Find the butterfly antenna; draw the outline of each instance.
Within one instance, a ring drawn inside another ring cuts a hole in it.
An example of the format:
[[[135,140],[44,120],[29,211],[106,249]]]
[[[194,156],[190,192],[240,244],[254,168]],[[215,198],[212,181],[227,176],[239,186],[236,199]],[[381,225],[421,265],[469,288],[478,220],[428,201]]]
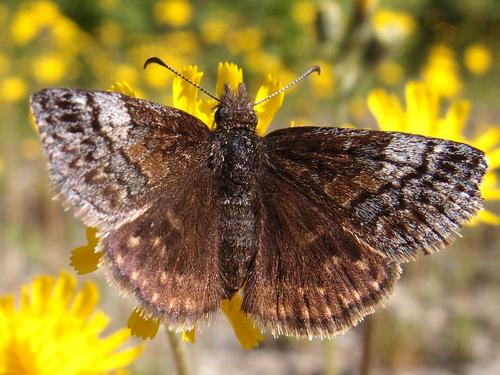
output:
[[[150,64],[154,63],[164,67],[172,72],[192,85],[210,97],[220,102],[220,99],[216,97],[206,90],[197,84],[175,69],[164,62],[164,61],[157,57],[150,57],[145,61],[144,66],[144,70]]]
[[[308,69],[301,75],[291,82],[277,91],[273,93],[253,104],[253,106],[256,106],[280,94],[293,86],[311,74],[315,72],[319,75],[321,72],[320,66],[315,65],[313,66],[312,66]]]

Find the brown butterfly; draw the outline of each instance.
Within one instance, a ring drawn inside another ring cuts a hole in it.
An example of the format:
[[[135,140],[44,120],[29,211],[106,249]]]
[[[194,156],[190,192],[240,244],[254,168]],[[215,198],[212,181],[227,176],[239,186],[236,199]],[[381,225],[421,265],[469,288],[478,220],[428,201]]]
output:
[[[481,208],[479,185],[487,167],[483,152],[461,143],[403,133],[326,127],[282,128],[263,137],[256,135],[257,115],[243,83],[234,92],[226,84],[215,113],[216,130],[211,132],[203,122],[184,111],[117,93],[64,88],[43,90],[31,96],[31,104],[49,164],[51,178],[63,196],[71,203],[87,225],[99,227],[100,247],[116,281],[135,295],[148,313],[160,318],[171,329],[188,329],[217,312],[221,301],[242,289],[243,310],[263,326],[269,326],[274,334],[309,336],[331,336],[356,324],[391,292],[402,271],[399,264],[438,250],[450,243],[461,226]],[[158,63],[172,69],[157,58],[151,58],[146,63]],[[292,84],[318,69],[314,66]]]

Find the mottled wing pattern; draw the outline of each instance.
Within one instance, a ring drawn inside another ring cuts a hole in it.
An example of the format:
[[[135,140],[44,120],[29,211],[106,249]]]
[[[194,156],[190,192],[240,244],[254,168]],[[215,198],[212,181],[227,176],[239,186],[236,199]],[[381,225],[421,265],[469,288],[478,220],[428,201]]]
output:
[[[218,264],[218,254],[220,243],[218,228],[220,217],[220,208],[216,193],[216,183],[213,174],[204,166],[200,166],[166,190],[162,194],[143,215],[122,225],[102,240],[101,245],[106,251],[106,259],[111,266],[114,278],[128,291],[132,291],[150,315],[160,318],[171,330],[191,329],[197,320],[208,318],[218,310],[222,293]]]
[[[357,323],[366,314],[373,312],[374,307],[391,291],[400,274],[400,265],[369,249],[354,235],[344,230],[340,218],[330,216],[308,196],[301,186],[284,178],[278,170],[270,168],[261,179],[261,215],[259,219],[258,250],[244,290],[243,310],[250,315],[263,326],[270,326],[274,335],[315,336],[326,337],[342,332]]]
[[[32,109],[49,163],[51,177],[60,192],[77,210],[88,226],[110,227],[124,219],[139,215],[149,206],[146,197],[157,194],[163,183],[172,182],[185,175],[207,157],[208,129],[201,121],[183,111],[117,93],[71,89],[47,89],[34,94],[31,99]]]
[[[404,262],[415,258],[420,253],[426,254],[443,248],[453,239],[461,225],[468,221],[481,207],[479,184],[487,168],[483,152],[465,144],[444,140],[403,133],[337,128],[321,128],[306,127],[274,131],[265,138],[273,164],[283,178],[303,190],[320,209],[342,218],[346,231],[360,238],[365,245],[394,260]]]
[[[482,152],[464,144],[408,134],[337,128],[295,128],[279,130],[268,135],[264,140],[267,150],[266,167],[259,182],[261,193],[261,208],[258,250],[245,289],[244,310],[264,325],[269,325],[276,334],[327,336],[340,332],[355,324],[390,292],[400,273],[399,262],[413,259],[420,253],[427,253],[440,249],[450,242],[459,227],[482,206],[478,186],[486,169],[486,163]]]
[[[183,111],[116,93],[73,89],[47,89],[32,95],[31,105],[49,163],[51,177],[61,193],[81,214],[86,224],[99,227],[99,249],[103,251],[115,278],[127,291],[132,291],[150,314],[160,318],[173,328],[191,327],[197,319],[207,317],[219,308],[220,288],[217,254],[219,243],[216,226],[219,216],[213,179],[206,166],[209,155],[210,131],[201,121]]]

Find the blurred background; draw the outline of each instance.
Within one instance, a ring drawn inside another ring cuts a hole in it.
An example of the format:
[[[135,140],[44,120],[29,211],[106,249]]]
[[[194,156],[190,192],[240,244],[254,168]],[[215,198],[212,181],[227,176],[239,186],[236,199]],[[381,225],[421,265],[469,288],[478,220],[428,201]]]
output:
[[[28,96],[38,89],[56,86],[107,89],[118,80],[128,82],[139,96],[167,104],[171,103],[171,73],[155,65],[143,71],[144,59],[155,54],[176,68],[195,63],[204,73],[202,86],[214,92],[218,61],[232,61],[242,67],[249,91],[254,94],[269,73],[285,84],[313,64],[322,66],[322,76],[312,77],[286,93],[285,101],[270,129],[295,125],[349,125],[375,129],[381,126],[367,100],[370,95],[386,93],[388,111],[395,105],[404,112],[408,81],[421,80],[437,104],[435,116],[444,119],[450,106],[465,102],[466,113],[459,114],[461,136],[487,146],[491,166],[484,194],[487,211],[475,223],[464,228],[461,237],[445,251],[406,265],[395,294],[383,308],[343,336],[323,341],[265,337],[260,347],[249,352],[241,348],[224,316],[197,336],[196,344],[182,343],[191,373],[208,374],[226,373],[237,374],[500,374],[500,215],[498,178],[500,163],[500,3],[496,0],[453,0],[235,1],[143,0],[31,1],[1,0],[0,11],[0,294],[19,293],[20,287],[37,274],[56,274],[62,269],[70,270],[69,259],[71,250],[86,243],[84,225],[53,199],[40,144],[28,110]],[[145,352],[127,370],[132,374],[174,374],[172,351],[165,336],[161,334],[145,343]],[[111,318],[113,328],[123,327],[134,304],[106,284],[103,269],[82,278],[98,282],[101,299],[100,306]],[[450,128],[450,139],[457,131]]]

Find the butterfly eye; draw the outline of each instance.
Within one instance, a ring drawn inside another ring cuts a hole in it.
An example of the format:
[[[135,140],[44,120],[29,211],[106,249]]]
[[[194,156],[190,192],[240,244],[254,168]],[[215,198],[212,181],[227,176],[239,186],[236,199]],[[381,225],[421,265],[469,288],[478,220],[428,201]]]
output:
[[[218,107],[215,112],[214,115],[214,119],[216,123],[219,123],[221,119],[220,109],[222,108]]]

